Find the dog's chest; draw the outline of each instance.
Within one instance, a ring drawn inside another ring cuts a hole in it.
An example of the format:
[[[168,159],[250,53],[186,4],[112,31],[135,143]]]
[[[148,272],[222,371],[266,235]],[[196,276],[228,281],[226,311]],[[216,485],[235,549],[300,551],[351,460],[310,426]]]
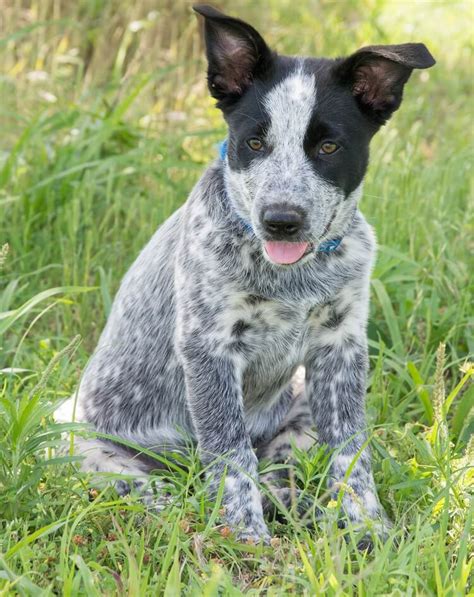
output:
[[[239,298],[223,316],[226,322],[221,331],[225,337],[226,349],[241,360],[243,372],[244,397],[259,402],[271,399],[290,379],[296,367],[301,363],[303,358],[306,332],[312,308],[310,302],[285,303],[277,301],[266,300],[261,297],[250,294]]]

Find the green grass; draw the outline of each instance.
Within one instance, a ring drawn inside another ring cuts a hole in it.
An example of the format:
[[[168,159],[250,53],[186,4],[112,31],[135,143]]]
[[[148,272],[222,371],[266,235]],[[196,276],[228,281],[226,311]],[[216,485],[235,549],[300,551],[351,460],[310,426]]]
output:
[[[93,492],[68,451],[58,450],[65,432],[78,429],[53,423],[51,414],[58,402],[72,393],[104,323],[120,279],[156,227],[183,202],[224,134],[222,119],[205,92],[203,56],[195,20],[186,2],[80,0],[76,2],[6,0],[2,6],[0,109],[0,244],[9,243],[0,256],[0,594],[141,595],[323,594],[328,595],[466,595],[472,580],[474,455],[472,361],[472,175],[470,95],[472,91],[471,3],[369,0],[339,2],[270,0],[264,4],[242,0],[219,4],[252,21],[281,52],[335,56],[367,44],[424,41],[438,60],[436,68],[411,76],[400,111],[374,141],[362,209],[375,228],[381,246],[374,274],[370,326],[371,371],[367,407],[372,430],[375,476],[382,500],[395,525],[389,540],[369,554],[356,552],[354,536],[336,528],[336,509],[326,504],[326,521],[310,532],[293,519],[289,524],[272,523],[272,548],[237,545],[219,523],[219,504],[208,503],[197,457],[191,453],[187,468],[170,475],[175,501],[162,515],[147,514],[137,500],[119,500],[111,488]],[[321,450],[297,455],[295,482],[324,503],[327,460]]]

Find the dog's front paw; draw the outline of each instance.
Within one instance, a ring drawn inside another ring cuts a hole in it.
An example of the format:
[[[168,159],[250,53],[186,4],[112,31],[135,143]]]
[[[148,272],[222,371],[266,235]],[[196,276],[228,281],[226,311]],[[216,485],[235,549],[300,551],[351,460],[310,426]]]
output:
[[[261,521],[254,521],[252,525],[246,526],[240,526],[235,528],[235,536],[238,541],[242,543],[252,544],[256,544],[261,542],[267,545],[270,545],[271,536],[266,525],[263,520]]]
[[[244,543],[255,544],[261,542],[269,544],[271,537],[266,524],[265,523],[261,509],[256,508],[254,509],[248,505],[243,508],[234,508],[228,505],[224,509],[224,519],[232,531],[237,540]]]
[[[355,533],[355,538],[358,551],[370,553],[374,548],[375,543],[380,542],[384,543],[388,538],[388,534],[391,524],[387,519],[383,522],[380,520],[372,520],[356,523],[358,524],[350,523]],[[346,528],[348,523],[340,521],[340,528]],[[345,538],[348,543],[350,540],[350,534],[346,534]]]
[[[349,523],[355,531],[362,534],[357,544],[359,551],[372,551],[374,544],[374,537],[383,542],[387,540],[389,532],[393,525],[389,519],[375,494],[371,494],[371,498],[368,502],[364,502],[360,497],[354,494],[345,494],[343,501],[343,506],[341,516],[338,522],[339,528],[346,528]]]
[[[258,543],[262,541],[265,543],[269,543],[271,537],[263,517],[262,502],[260,493],[254,481],[242,474],[236,473],[228,474],[225,483],[225,487],[223,503],[223,518],[235,535],[239,541],[250,543]]]

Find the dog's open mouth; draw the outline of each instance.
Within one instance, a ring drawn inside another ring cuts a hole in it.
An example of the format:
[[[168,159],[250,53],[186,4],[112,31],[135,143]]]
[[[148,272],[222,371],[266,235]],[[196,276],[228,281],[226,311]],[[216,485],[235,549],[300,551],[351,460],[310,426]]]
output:
[[[286,265],[293,264],[299,261],[312,250],[312,245],[308,242],[295,242],[273,241],[266,241],[264,244],[264,249],[269,259],[274,263],[280,265]]]

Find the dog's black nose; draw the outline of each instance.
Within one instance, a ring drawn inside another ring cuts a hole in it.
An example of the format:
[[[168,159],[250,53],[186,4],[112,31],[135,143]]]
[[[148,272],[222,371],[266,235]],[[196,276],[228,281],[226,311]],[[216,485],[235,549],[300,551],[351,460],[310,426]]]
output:
[[[303,227],[303,216],[298,211],[293,210],[274,209],[270,208],[264,211],[262,219],[263,225],[266,231],[269,233],[287,237],[295,235]]]

